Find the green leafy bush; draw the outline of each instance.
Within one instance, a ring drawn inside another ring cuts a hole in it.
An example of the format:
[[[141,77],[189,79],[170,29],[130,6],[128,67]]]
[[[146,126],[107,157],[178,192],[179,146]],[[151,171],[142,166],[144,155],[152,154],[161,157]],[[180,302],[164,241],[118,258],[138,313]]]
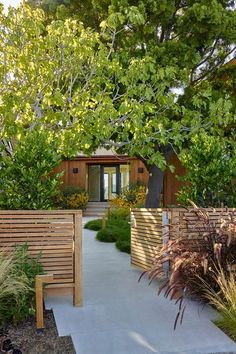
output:
[[[52,171],[60,162],[60,157],[57,151],[57,144],[54,140],[49,143],[47,133],[44,132],[34,131],[29,133],[19,142],[17,142],[12,156],[7,155],[2,149],[2,155],[0,159],[0,209],[49,209],[53,207],[53,198],[58,194],[61,174],[53,174]]]
[[[130,186],[123,189],[120,195],[111,200],[112,207],[113,205],[116,209],[116,207],[119,209],[128,209],[136,207],[142,207],[144,204],[146,196],[146,187],[142,184],[139,183],[135,184],[131,184]]]
[[[109,216],[109,220],[112,219],[125,220],[129,220],[130,218],[130,210],[125,208],[121,208],[117,207],[118,208],[110,208]]]
[[[4,323],[11,322],[15,323],[20,320],[24,319],[35,313],[35,293],[34,289],[35,285],[35,275],[43,273],[43,268],[39,261],[40,256],[33,260],[27,255],[28,247],[26,243],[22,246],[17,246],[15,250],[10,256],[6,256],[3,252],[0,255],[0,323]]]
[[[118,237],[116,242],[116,246],[120,251],[131,254],[131,234],[130,229],[126,228],[128,229],[124,229],[120,230],[119,237]]]
[[[185,182],[186,182],[178,194],[178,201],[184,205],[189,204],[188,200],[191,200],[202,207],[219,207],[223,204],[229,207],[234,207],[236,203],[236,152],[235,143],[228,141],[219,137],[211,136],[206,133],[202,133],[193,138],[191,146],[180,154],[180,159],[182,163],[186,168],[187,172],[185,177],[179,178]]]
[[[102,227],[102,220],[100,219],[95,219],[97,220],[92,220],[87,222],[84,227],[85,229],[94,230],[92,231],[97,231],[101,229]]]
[[[102,229],[98,231],[97,236],[96,235],[97,240],[104,242],[115,242],[117,238],[116,237],[111,229],[107,228],[103,229]]]
[[[62,188],[59,195],[57,196],[56,201],[57,206],[61,207],[63,209],[78,209],[85,210],[87,206],[89,198],[88,194],[84,189],[76,187],[71,186],[67,186],[67,187]]]

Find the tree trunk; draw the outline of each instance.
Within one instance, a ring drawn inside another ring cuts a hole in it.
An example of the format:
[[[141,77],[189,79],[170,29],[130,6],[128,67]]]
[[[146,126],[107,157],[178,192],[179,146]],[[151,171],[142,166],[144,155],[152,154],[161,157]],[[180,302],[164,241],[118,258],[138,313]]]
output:
[[[158,166],[154,165],[149,165],[147,167],[149,174],[149,179],[147,189],[147,193],[145,203],[145,207],[148,208],[158,208],[160,205],[161,194],[163,189],[164,175],[165,171],[162,171]]]
[[[147,169],[149,173],[149,177],[147,189],[147,193],[145,203],[145,207],[148,208],[156,208],[160,207],[161,195],[163,188],[165,171],[162,171],[158,166],[154,165],[149,165],[145,163]],[[173,153],[173,149],[170,145],[166,145],[166,146],[159,147],[159,150],[163,155],[167,163]]]

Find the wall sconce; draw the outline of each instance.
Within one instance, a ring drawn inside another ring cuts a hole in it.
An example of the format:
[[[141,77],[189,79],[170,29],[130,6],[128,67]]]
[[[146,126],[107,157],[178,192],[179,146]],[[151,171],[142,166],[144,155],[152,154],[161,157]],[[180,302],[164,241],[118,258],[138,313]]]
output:
[[[144,172],[144,168],[142,167],[138,167],[138,173],[143,173]]]
[[[75,174],[79,173],[79,168],[73,168],[72,170],[73,174]]]

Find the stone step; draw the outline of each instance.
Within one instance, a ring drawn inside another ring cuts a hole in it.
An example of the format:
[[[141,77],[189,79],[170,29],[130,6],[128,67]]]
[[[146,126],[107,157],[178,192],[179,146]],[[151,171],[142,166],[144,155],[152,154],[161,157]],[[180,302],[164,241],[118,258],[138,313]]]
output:
[[[109,206],[109,203],[107,202],[88,202],[87,208],[86,209],[83,214],[85,216],[95,216],[101,218],[106,214],[106,211]]]

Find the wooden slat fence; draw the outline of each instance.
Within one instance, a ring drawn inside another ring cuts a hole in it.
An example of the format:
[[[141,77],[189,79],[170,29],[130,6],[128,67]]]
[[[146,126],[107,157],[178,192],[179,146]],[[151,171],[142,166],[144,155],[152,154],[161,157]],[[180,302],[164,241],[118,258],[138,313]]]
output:
[[[180,208],[179,209],[175,208],[176,209],[169,209],[168,213],[169,223],[171,226],[169,230],[169,236],[172,240],[178,237],[183,237],[187,242],[192,244],[194,249],[194,240],[198,239],[202,237],[203,239],[203,234],[206,230],[205,223],[201,222],[203,221],[197,217],[196,213],[196,209],[190,209],[188,210]],[[222,218],[227,220],[228,211],[233,212],[235,209],[217,208],[215,209],[205,208],[204,211],[206,211],[209,216],[209,220],[211,224],[215,224],[216,227],[220,228]],[[196,227],[200,231],[196,233]]]
[[[180,208],[162,209],[148,209],[143,208],[139,209],[131,209],[131,264],[143,270],[150,269],[156,253],[160,250],[163,244],[169,239],[174,239],[181,236],[185,238],[187,242],[192,244],[194,250],[194,241],[196,238],[203,237],[203,231],[205,231],[201,222],[200,223],[194,211],[194,209],[188,210]],[[219,226],[221,222],[221,218],[226,216],[227,209],[223,208],[218,208],[214,213],[212,209],[205,209],[209,215],[210,221]],[[195,226],[202,227],[202,233],[196,233]],[[228,211],[233,211],[236,209],[228,209]],[[187,225],[186,218],[189,221]]]
[[[162,246],[163,241],[162,228],[162,209],[150,209],[141,208],[137,209],[132,209],[131,212],[131,264],[139,268],[146,270],[150,268],[154,259],[155,254]]]
[[[45,272],[54,275],[53,283],[47,286],[47,292],[54,291],[54,293],[60,292],[62,288],[73,291],[75,307],[82,305],[82,248],[82,212],[69,210],[35,211],[6,211],[0,210],[0,248],[9,250],[10,251],[14,249],[16,245],[22,245],[27,242],[29,249],[29,254],[34,257],[41,253],[40,262],[43,264]]]

